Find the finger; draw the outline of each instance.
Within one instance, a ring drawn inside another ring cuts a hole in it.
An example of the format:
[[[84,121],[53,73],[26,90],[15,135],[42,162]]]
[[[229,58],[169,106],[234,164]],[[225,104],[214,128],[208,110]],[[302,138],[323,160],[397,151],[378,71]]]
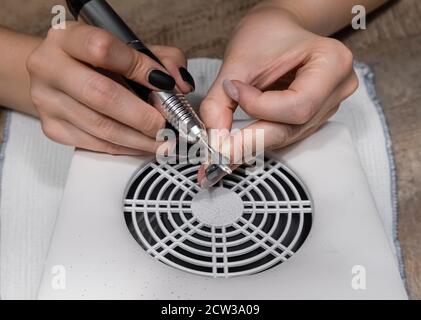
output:
[[[146,55],[141,53],[127,45],[111,34],[98,28],[79,23],[72,23],[67,29],[65,38],[59,30],[55,31],[58,35],[57,40],[65,53],[79,60],[87,63],[95,67],[102,68],[119,74],[129,79],[137,82],[151,89],[158,90],[172,90],[175,86],[175,79],[169,75],[163,66]]]
[[[228,147],[230,147],[229,153],[238,165],[246,158],[250,159],[250,155],[258,155],[265,150],[276,150],[292,144],[308,136],[306,133],[310,132],[313,133],[317,130],[330,118],[337,112],[339,105],[329,108],[315,115],[314,119],[303,125],[293,125],[273,122],[262,120],[255,122],[230,136],[230,145],[221,147],[222,153],[227,154]],[[241,158],[235,154],[243,155]]]
[[[230,155],[230,159],[233,164],[241,164],[248,159],[252,159],[254,155],[260,154],[267,150],[275,149],[283,147],[289,144],[289,142],[299,135],[303,128],[303,126],[283,124],[268,121],[260,120],[232,134],[229,139],[226,140],[221,147],[221,153]]]
[[[220,152],[229,157],[230,161],[233,165],[239,165],[250,160],[253,160],[255,156],[264,153],[265,150],[274,150],[282,148],[294,143],[308,136],[308,133],[313,133],[317,130],[331,117],[337,112],[339,105],[322,112],[318,113],[312,120],[304,125],[293,125],[273,122],[262,120],[255,122],[244,128],[235,132],[227,139],[223,142],[220,148]]]
[[[311,135],[337,111],[337,108],[334,108],[325,115],[310,123],[305,125],[294,125],[282,124],[261,120],[254,123],[243,129],[238,131],[226,139],[220,147],[219,151],[230,159],[230,170],[234,170],[244,163],[252,164],[258,156],[263,156],[265,150],[275,150],[287,146]],[[206,164],[199,167],[197,178],[199,185],[203,186],[205,176]],[[219,181],[212,181],[213,185]],[[223,178],[223,176],[219,176],[219,180]]]
[[[227,79],[224,82],[224,91],[240,104],[246,113],[253,117],[265,120],[293,124],[303,124],[309,121],[326,101],[338,88],[349,75],[341,71],[332,70],[332,66],[326,65],[326,59],[315,59],[310,61],[298,71],[295,79],[287,90],[279,91],[269,91],[263,92],[257,88],[235,80],[231,81]]]
[[[50,115],[53,115],[67,121],[83,131],[89,134],[113,144],[144,151],[151,153],[155,153],[160,144],[156,140],[152,139],[137,131],[95,111],[83,105],[69,96],[61,92],[50,90],[48,92],[49,99],[42,108],[49,110]]]
[[[57,64],[61,65],[60,74],[56,71],[54,66],[46,64],[40,72],[54,88],[64,92],[84,105],[88,106],[96,111],[131,127],[141,132],[150,137],[155,138],[157,132],[165,126],[165,120],[161,114],[153,107],[140,99],[126,88],[105,76],[78,62],[67,57],[57,57]]]
[[[47,122],[47,124],[43,124],[43,128],[44,132],[49,138],[58,143],[88,150],[104,153],[115,155],[129,155],[133,156],[148,155],[148,153],[143,151],[129,148],[107,142],[91,135],[79,129],[66,121],[55,121],[53,122]]]
[[[187,69],[187,60],[183,52],[177,48],[162,46],[150,46],[150,49],[158,56],[168,72],[173,76],[176,81],[177,86],[181,92],[185,93],[189,93],[195,90],[195,83],[194,79],[190,73]]]
[[[320,113],[309,123],[305,125],[290,125],[264,121],[258,121],[241,130],[239,130],[226,139],[222,144],[218,150],[220,152],[230,159],[230,167],[233,171],[243,163],[252,163],[257,156],[263,156],[265,150],[275,150],[289,145],[306,138],[318,130],[329,118],[335,114],[339,107],[339,105],[334,108],[329,109],[325,114]],[[205,176],[206,165],[201,165],[197,175],[198,183],[202,186]],[[221,175],[220,179],[224,178]],[[219,181],[212,181],[216,183]]]
[[[215,81],[200,106],[200,115],[205,124],[209,128],[230,130],[232,125],[233,115],[238,103],[227,94],[223,87],[223,81],[228,77],[238,79],[246,79],[247,75],[247,71],[246,68],[241,68],[234,66],[236,65],[226,60],[223,65]]]

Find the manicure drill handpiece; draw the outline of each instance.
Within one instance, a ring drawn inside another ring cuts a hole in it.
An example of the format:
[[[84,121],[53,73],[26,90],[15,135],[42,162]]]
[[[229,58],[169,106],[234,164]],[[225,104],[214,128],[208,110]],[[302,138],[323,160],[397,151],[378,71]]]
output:
[[[141,98],[146,101],[151,101],[171,125],[178,130],[179,134],[190,143],[202,143],[207,149],[211,156],[211,166],[209,166],[205,174],[206,178],[211,173],[218,170],[227,174],[231,173],[229,166],[223,160],[218,163],[212,163],[216,159],[225,160],[223,156],[218,154],[208,143],[208,138],[205,126],[188,102],[184,95],[175,91],[153,91],[133,81],[128,80],[127,82],[130,88]],[[162,65],[161,61],[148,49],[105,0],[67,0],[68,6],[75,18],[80,17],[88,24],[107,30],[135,49],[151,58]]]

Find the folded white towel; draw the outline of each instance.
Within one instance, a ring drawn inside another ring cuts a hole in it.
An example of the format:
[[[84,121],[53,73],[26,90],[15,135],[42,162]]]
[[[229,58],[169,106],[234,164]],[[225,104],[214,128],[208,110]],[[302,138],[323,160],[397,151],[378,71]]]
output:
[[[74,148],[62,146],[48,140],[43,134],[37,120],[15,112],[9,112],[5,134],[7,141],[3,144],[1,155],[0,236],[0,294],[3,299],[30,299],[36,297],[49,242]],[[367,66],[357,63],[355,67],[360,80],[360,87],[354,95],[344,102],[335,119],[347,125],[354,140],[391,245],[403,270],[400,257],[399,244],[396,237],[396,183],[388,129],[380,106],[375,96],[372,74]],[[220,60],[202,59],[190,60],[189,68],[196,80],[198,97],[203,95],[212,83],[220,66]],[[243,118],[245,114],[240,112],[235,116]]]

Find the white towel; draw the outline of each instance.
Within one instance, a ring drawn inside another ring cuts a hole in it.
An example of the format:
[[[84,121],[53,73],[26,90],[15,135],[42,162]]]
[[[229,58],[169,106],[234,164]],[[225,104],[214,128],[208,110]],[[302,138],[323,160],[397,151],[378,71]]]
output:
[[[31,299],[36,297],[50,238],[66,179],[67,173],[73,152],[73,148],[62,146],[48,140],[43,134],[37,120],[15,112],[8,112],[5,133],[6,142],[2,146],[0,157],[1,164],[0,225],[0,294],[3,299]],[[335,119],[347,125],[354,140],[388,237],[400,265],[403,274],[399,245],[396,236],[396,185],[394,168],[388,129],[380,106],[375,96],[373,76],[368,67],[362,64],[355,65],[361,85],[355,94],[344,102]],[[195,59],[190,61],[189,68],[196,80],[197,86],[195,97],[204,95],[215,77],[220,66],[220,60],[204,59]],[[244,119],[245,114],[240,111],[235,115]]]

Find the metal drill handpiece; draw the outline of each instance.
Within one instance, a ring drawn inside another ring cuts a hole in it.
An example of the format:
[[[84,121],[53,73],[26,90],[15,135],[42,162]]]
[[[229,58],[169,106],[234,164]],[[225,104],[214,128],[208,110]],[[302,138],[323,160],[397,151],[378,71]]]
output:
[[[209,154],[210,164],[205,171],[205,181],[208,181],[211,185],[205,187],[207,188],[214,184],[223,176],[232,173],[232,171],[229,166],[229,159],[212,148],[208,142],[208,137],[205,126],[193,109],[184,95],[176,92],[151,92],[151,101],[165,117],[172,126],[178,129],[180,135],[190,143],[200,143],[205,146]]]
[[[202,139],[207,140],[207,134],[205,126],[195,112],[186,98],[183,94],[170,91],[170,92],[161,91],[159,92],[152,92],[150,96],[152,102],[155,106],[164,116],[171,125],[179,131],[180,135],[190,143],[195,143]]]

